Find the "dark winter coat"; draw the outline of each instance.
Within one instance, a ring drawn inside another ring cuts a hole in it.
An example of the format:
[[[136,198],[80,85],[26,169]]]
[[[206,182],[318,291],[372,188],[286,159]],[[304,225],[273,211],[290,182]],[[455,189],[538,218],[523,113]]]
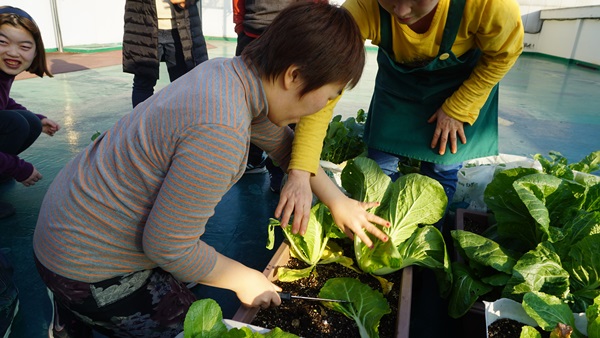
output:
[[[160,60],[158,60],[158,23],[155,0],[126,0],[124,18],[123,55],[123,72],[159,78],[159,72]],[[177,29],[180,37],[184,55],[188,70],[208,59],[206,44],[202,31],[200,12],[195,0],[190,0],[185,9],[171,4],[171,9],[174,14]]]

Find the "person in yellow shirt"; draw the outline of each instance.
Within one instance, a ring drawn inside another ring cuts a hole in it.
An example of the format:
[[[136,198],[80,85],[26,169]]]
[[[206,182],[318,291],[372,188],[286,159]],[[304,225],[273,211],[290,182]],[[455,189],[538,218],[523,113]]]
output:
[[[398,160],[407,158],[421,161],[421,173],[437,180],[442,184],[450,202],[456,189],[457,174],[464,160],[498,154],[498,83],[511,68],[522,51],[524,33],[517,0],[346,0],[342,6],[350,11],[360,29],[363,38],[379,46],[377,60],[379,68],[367,119],[364,138],[369,148],[368,156],[378,162],[384,171],[394,179],[398,176]],[[298,169],[301,161],[304,169],[314,173],[322,146],[315,137],[315,133],[325,133],[329,121],[322,115],[316,114],[302,119],[297,126],[291,168]]]

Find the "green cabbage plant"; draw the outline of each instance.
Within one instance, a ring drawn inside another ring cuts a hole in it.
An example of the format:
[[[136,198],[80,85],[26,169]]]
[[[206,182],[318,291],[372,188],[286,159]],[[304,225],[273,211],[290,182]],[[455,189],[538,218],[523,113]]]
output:
[[[519,302],[530,292],[541,292],[557,298],[569,305],[572,312],[583,312],[600,294],[600,178],[573,169],[596,170],[600,161],[600,152],[594,152],[578,164],[569,165],[554,153],[553,161],[548,160],[542,161],[543,173],[534,169],[516,168],[499,172],[485,190],[484,201],[494,214],[497,224],[481,235],[459,230],[451,232],[456,247],[466,262],[465,266],[460,263],[453,264],[454,281],[449,310],[450,315],[455,318],[464,315],[477,299],[489,293],[496,293]]]
[[[354,244],[355,258],[361,270],[374,275],[386,275],[411,265],[417,265],[432,269],[436,274],[441,294],[447,296],[452,280],[449,257],[442,234],[433,224],[439,221],[444,214],[447,203],[447,197],[440,183],[426,176],[414,173],[402,176],[394,182],[380,169],[376,162],[365,157],[359,157],[348,162],[342,173],[342,186],[355,199],[362,201],[380,201],[380,205],[369,211],[389,221],[392,226],[380,229],[390,237],[386,243],[373,238],[374,245],[371,249],[363,243],[358,236],[355,236]]]
[[[378,327],[381,319],[384,315],[389,314],[391,310],[387,301],[381,293],[372,289],[367,285],[354,278],[330,278],[320,290],[319,297],[333,299],[347,300],[347,303],[341,302],[324,302],[325,306],[343,314],[347,317],[353,319],[357,325],[361,337],[366,338],[375,338],[379,337]]]
[[[358,109],[356,118],[350,117],[343,121],[341,115],[336,115],[329,124],[324,140],[320,159],[326,161],[339,164],[367,152],[367,147],[363,139],[364,128],[366,119],[366,112],[362,109]]]
[[[351,258],[343,256],[342,248],[334,242],[329,241],[330,238],[338,238],[344,236],[341,232],[335,225],[329,210],[323,203],[319,202],[312,207],[306,233],[302,235],[292,233],[291,226],[287,226],[283,228],[283,232],[290,245],[290,255],[306,263],[309,267],[302,269],[292,269],[284,267],[279,267],[277,271],[277,279],[284,282],[290,282],[302,278],[308,277],[314,270],[317,264],[322,264],[337,263],[353,269],[353,263]],[[274,235],[275,227],[281,226],[280,220],[270,219],[269,228],[269,240],[267,246],[268,249],[272,249],[274,245]]]
[[[223,319],[222,310],[216,301],[209,298],[194,301],[190,307],[186,315],[184,322],[184,338],[256,338],[260,337],[279,338],[298,338],[298,336],[290,333],[285,332],[278,327],[266,333],[262,333],[256,332],[247,327],[235,328],[230,329],[224,324]]]

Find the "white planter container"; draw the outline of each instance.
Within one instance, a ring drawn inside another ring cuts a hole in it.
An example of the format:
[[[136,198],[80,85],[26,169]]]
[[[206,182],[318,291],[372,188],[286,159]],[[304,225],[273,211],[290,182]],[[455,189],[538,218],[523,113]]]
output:
[[[258,332],[259,333],[264,334],[270,331],[271,330],[260,327],[244,323],[229,319],[223,319],[223,323],[225,324],[228,329],[246,327],[250,329],[254,332]],[[183,338],[184,336],[184,332],[182,332],[173,338]]]
[[[535,320],[528,315],[527,314],[520,303],[509,299],[503,298],[492,302],[488,302],[484,301],[485,308],[486,330],[486,337],[488,336],[487,329],[491,324],[497,320],[505,318],[514,320],[536,328],[538,325]],[[587,319],[585,313],[574,313],[576,327],[582,334],[587,335]]]

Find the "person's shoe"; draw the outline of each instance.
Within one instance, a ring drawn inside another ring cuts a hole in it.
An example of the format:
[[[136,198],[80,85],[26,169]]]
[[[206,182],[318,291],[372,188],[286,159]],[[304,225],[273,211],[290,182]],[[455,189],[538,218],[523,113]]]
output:
[[[16,211],[14,207],[9,203],[4,202],[0,202],[0,219],[6,218],[11,216],[15,214]]]
[[[14,270],[7,257],[0,253],[0,336],[5,338],[10,335],[12,323],[18,311],[19,306],[18,291],[13,279]]]
[[[11,176],[5,175],[0,175],[0,184],[9,183],[7,182],[11,182],[15,179]]]
[[[267,169],[264,163],[264,162],[259,163],[261,164],[255,165],[248,163],[244,174],[262,174],[267,172]]]

